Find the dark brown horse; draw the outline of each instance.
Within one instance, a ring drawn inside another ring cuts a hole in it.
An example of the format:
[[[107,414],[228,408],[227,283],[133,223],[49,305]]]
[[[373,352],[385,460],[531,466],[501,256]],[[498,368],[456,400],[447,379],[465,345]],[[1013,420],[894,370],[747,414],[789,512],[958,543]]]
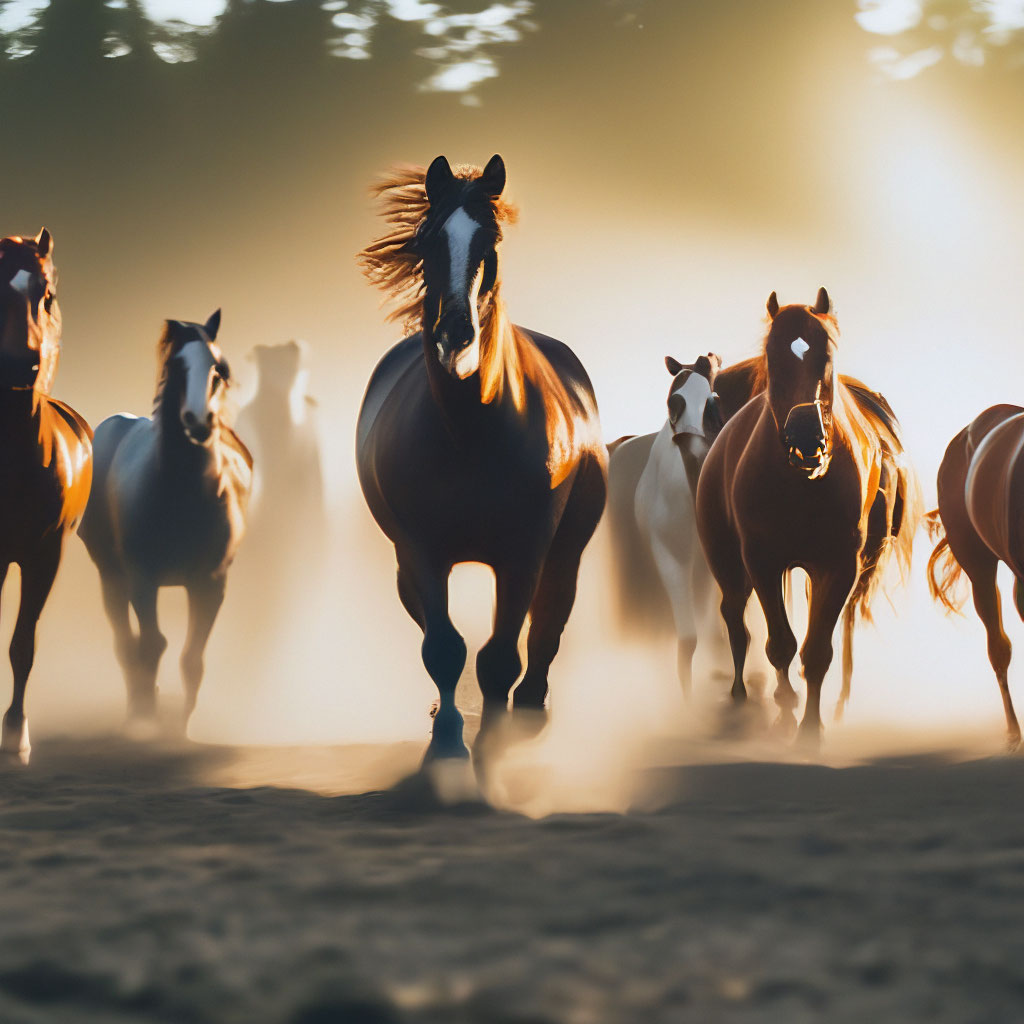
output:
[[[392,348],[373,371],[361,408],[357,431],[357,467],[364,496],[377,523],[396,546],[399,598],[424,632],[421,657],[440,694],[427,758],[467,756],[454,693],[467,656],[465,643],[448,616],[448,577],[455,563],[479,562],[492,567],[497,581],[493,634],[477,656],[477,676],[484,699],[478,754],[507,713],[510,692],[522,669],[517,645],[526,615],[530,614],[527,669],[512,698],[515,709],[542,712],[548,688],[548,672],[573,605],[580,557],[600,518],[605,500],[607,462],[592,385],[579,360],[565,344],[510,323],[500,296],[498,253],[502,225],[514,212],[501,198],[505,183],[505,164],[495,155],[483,170],[452,167],[440,156],[428,168],[397,172],[378,187],[392,231],[359,254],[366,275],[398,300],[397,318],[420,330]]]
[[[0,493],[0,588],[11,563],[19,564],[21,575],[21,603],[10,649],[14,686],[12,703],[3,718],[1,752],[27,763],[31,749],[24,705],[25,689],[34,658],[36,626],[58,569],[67,532],[75,526],[87,505],[92,475],[91,431],[83,419],[69,407],[49,396],[60,355],[61,319],[56,297],[52,238],[44,228],[36,238],[7,237],[0,240]]]
[[[958,581],[965,572],[971,583],[975,610],[986,628],[988,656],[1000,688],[1007,726],[1008,747],[1017,748],[1022,736],[1009,691],[1007,676],[1012,646],[1003,629],[997,577],[998,562],[1003,561],[1015,575],[1014,600],[1018,614],[1024,619],[1024,408],[998,404],[984,411],[953,438],[946,450],[937,475],[938,508],[927,516],[929,530],[939,539],[927,565],[932,595],[950,611],[959,611],[964,601],[956,592]]]
[[[697,494],[697,524],[709,564],[723,592],[722,608],[734,661],[733,699],[745,700],[743,669],[749,639],[742,615],[752,589],[757,593],[768,625],[767,655],[777,674],[776,700],[784,722],[791,724],[797,699],[789,680],[789,667],[798,650],[782,598],[784,576],[796,566],[805,569],[811,582],[808,633],[800,653],[808,689],[801,734],[816,742],[820,735],[820,687],[833,656],[832,633],[845,608],[847,640],[851,639],[855,611],[867,612],[887,561],[894,552],[904,567],[909,565],[917,501],[917,481],[903,457],[898,425],[883,399],[859,385],[860,395],[833,371],[839,332],[827,292],[821,288],[814,306],[790,305],[780,309],[774,292],[767,301],[770,325],[762,356],[752,367],[750,386],[756,395],[727,421],[701,472]],[[722,397],[722,372],[715,383]]]

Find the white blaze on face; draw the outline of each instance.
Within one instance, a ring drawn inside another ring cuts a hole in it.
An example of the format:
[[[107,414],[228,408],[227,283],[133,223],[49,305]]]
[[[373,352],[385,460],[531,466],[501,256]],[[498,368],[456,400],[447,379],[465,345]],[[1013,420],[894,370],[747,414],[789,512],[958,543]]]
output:
[[[711,387],[707,379],[697,372],[691,372],[682,385],[672,393],[683,397],[685,401],[683,413],[672,426],[673,434],[693,434],[704,437],[704,416],[707,404],[712,394]]]
[[[22,269],[17,272],[10,280],[11,287],[25,297],[29,297],[29,290],[32,279],[32,275],[27,271]]]
[[[199,423],[205,424],[208,411],[208,401],[210,377],[213,361],[207,346],[202,340],[190,341],[182,347],[181,355],[186,367],[186,390],[181,412],[191,412]]]
[[[802,338],[796,338],[791,345],[791,349],[796,357],[802,361],[806,353],[810,347],[808,343]]]
[[[453,295],[467,295],[470,285],[470,272],[469,261],[472,240],[481,225],[468,215],[463,208],[459,208],[448,218],[442,229],[448,241],[450,260],[449,293]]]

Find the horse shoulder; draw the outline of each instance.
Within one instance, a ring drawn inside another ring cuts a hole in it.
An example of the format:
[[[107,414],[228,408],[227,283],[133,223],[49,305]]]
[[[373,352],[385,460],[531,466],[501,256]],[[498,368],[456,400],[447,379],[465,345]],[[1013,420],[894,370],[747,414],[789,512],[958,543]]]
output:
[[[384,406],[411,369],[418,363],[423,366],[422,334],[418,332],[393,345],[376,365],[370,376],[359,411],[357,423],[357,454],[364,451],[374,427]],[[426,373],[422,379],[426,385]]]

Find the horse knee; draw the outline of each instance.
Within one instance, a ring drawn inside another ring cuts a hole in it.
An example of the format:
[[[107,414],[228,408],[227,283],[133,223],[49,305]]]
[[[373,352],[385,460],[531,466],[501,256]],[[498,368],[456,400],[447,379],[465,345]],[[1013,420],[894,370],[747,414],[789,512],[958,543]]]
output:
[[[501,699],[506,698],[522,669],[517,643],[497,640],[491,638],[478,653],[476,664],[478,683],[485,698]]]
[[[192,652],[186,651],[182,655],[179,663],[182,675],[187,685],[197,686],[202,678],[204,670],[204,658],[202,652]]]
[[[35,652],[35,629],[34,625],[30,628],[16,628],[9,649],[9,657],[13,672],[16,679],[27,677],[33,665]]]
[[[988,654],[991,665],[998,676],[1004,677],[1008,671],[1012,654],[1012,646],[1005,634],[1001,635],[996,634],[988,637]]]
[[[797,643],[794,637],[790,634],[783,637],[774,637],[769,634],[765,649],[768,660],[772,667],[778,671],[784,671],[789,667],[797,653]]]
[[[834,652],[830,638],[818,642],[806,644],[802,653],[802,660],[804,675],[808,682],[821,681],[824,677],[833,659]]]
[[[152,666],[159,662],[168,644],[166,639],[159,631],[142,635],[139,640],[139,654],[145,664]]]
[[[467,649],[464,640],[451,623],[447,623],[444,627],[428,628],[424,635],[421,651],[423,663],[428,673],[438,686],[454,690],[466,661]]]

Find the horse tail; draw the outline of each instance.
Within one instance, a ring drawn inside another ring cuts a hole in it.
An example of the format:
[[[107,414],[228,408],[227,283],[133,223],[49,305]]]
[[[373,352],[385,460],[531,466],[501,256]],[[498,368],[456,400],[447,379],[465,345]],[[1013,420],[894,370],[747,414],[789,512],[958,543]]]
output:
[[[960,613],[966,597],[961,593],[957,593],[959,583],[964,573],[962,566],[958,563],[950,547],[938,508],[925,515],[925,522],[930,538],[938,541],[929,559],[927,569],[929,588],[932,597],[941,604],[948,613]]]
[[[874,436],[880,460],[878,489],[872,507],[869,511],[868,533],[875,540],[872,550],[865,550],[860,576],[850,599],[862,620],[871,622],[871,608],[874,597],[881,588],[887,566],[894,558],[898,569],[898,582],[905,582],[911,570],[914,538],[921,521],[924,507],[920,482],[904,451],[901,427],[887,400],[858,381],[844,377],[843,382],[851,394],[856,409]]]
[[[674,629],[669,602],[648,543],[639,528],[635,508],[636,490],[654,435],[617,443],[609,465],[608,492],[606,515],[611,555],[611,566],[619,622],[628,629],[646,635],[669,633]]]
[[[853,643],[854,629],[857,612],[857,604],[851,600],[847,602],[843,615],[842,686],[840,696],[835,709],[834,719],[837,723],[841,721],[850,698],[853,669]]]

